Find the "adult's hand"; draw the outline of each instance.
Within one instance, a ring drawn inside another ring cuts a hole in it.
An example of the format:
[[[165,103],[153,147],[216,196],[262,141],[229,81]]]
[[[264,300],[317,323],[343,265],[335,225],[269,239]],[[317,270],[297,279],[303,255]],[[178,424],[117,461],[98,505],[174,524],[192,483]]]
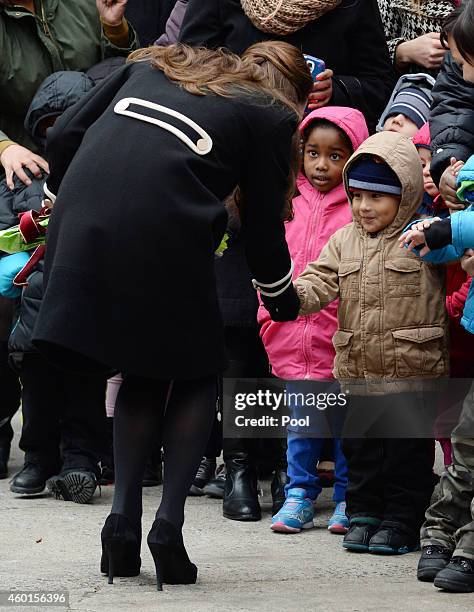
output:
[[[474,276],[474,249],[466,249],[461,259],[461,266],[464,271],[471,276]]]
[[[395,55],[397,68],[402,68],[407,65],[413,63],[420,65],[428,69],[438,69],[441,65],[446,51],[440,42],[440,33],[431,32],[409,41],[402,42],[397,46]]]
[[[42,169],[49,174],[49,166],[46,160],[21,145],[12,144],[4,150],[0,157],[0,162],[3,166],[5,170],[6,180],[8,186],[12,191],[14,187],[13,175],[15,174],[25,185],[30,185],[32,181],[25,171],[24,167],[29,169],[34,176],[38,178],[42,178]]]
[[[128,0],[96,0],[97,8],[101,17],[102,21],[111,26],[120,25],[123,19],[125,12],[125,10]]]
[[[399,243],[400,248],[407,248],[408,252],[412,250],[416,247],[424,245],[420,252],[420,256],[423,256],[430,252],[429,248],[426,244],[426,240],[424,231],[429,228],[432,224],[442,220],[438,217],[430,219],[426,219],[412,225],[410,229],[402,234],[399,239]]]
[[[466,207],[466,203],[458,199],[456,192],[456,179],[458,174],[465,162],[457,161],[453,156],[450,161],[450,165],[446,168],[441,177],[439,187],[441,195],[450,211],[462,210]]]
[[[311,111],[326,106],[330,102],[332,95],[332,82],[333,72],[331,69],[327,69],[317,75],[316,80],[313,85],[313,90],[310,94],[308,100],[308,107]]]

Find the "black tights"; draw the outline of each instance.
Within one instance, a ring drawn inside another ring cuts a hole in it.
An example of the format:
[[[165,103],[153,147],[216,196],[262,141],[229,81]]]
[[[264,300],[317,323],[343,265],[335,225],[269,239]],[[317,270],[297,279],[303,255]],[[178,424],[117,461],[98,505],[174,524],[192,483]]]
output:
[[[156,518],[164,518],[180,529],[184,521],[184,505],[208,440],[216,410],[217,386],[216,376],[197,380],[186,380],[164,381],[128,376],[124,380],[117,397],[114,418],[115,490],[111,512],[125,515],[141,534],[142,498],[142,478],[146,463],[157,436],[161,436],[164,452],[164,480],[162,498],[156,514]]]

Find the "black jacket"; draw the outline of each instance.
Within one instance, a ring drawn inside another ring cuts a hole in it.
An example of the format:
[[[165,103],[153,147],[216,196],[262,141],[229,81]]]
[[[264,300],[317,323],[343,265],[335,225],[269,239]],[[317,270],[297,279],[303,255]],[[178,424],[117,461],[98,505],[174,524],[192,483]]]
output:
[[[59,119],[48,138],[47,154],[51,169],[48,186],[57,197],[49,225],[45,265],[45,293],[34,334],[34,342],[52,362],[79,371],[118,371],[156,379],[197,378],[215,374],[226,367],[222,321],[218,306],[214,268],[214,252],[221,240],[228,222],[223,200],[239,183],[246,206],[242,223],[247,232],[246,253],[253,275],[262,283],[272,283],[284,277],[291,267],[282,218],[290,166],[292,140],[297,126],[297,115],[261,95],[239,94],[235,97],[195,96],[168,80],[162,72],[143,62],[131,63],[118,70]],[[203,149],[208,139],[157,109],[147,109],[142,102],[163,106],[188,117],[212,138],[212,149]],[[136,98],[129,110],[185,131],[191,143],[167,129],[124,113],[129,98]],[[192,148],[199,143],[201,154]]]
[[[323,59],[328,67],[334,71],[332,104],[354,107],[362,111],[372,132],[391,94],[396,78],[390,58],[376,0],[343,0],[339,6],[317,20],[310,23],[302,29],[287,37],[265,34],[255,27],[244,13],[239,0],[190,0],[181,31],[180,40],[186,44],[214,47],[224,46],[239,54],[251,45],[262,40],[275,39],[284,40],[300,48],[303,52]]]
[[[177,0],[128,0],[125,13],[126,17],[131,23],[138,34],[141,45],[145,47],[152,44],[165,31],[166,23],[173,8]]]
[[[438,185],[442,174],[449,164],[451,156],[465,162],[474,152],[474,85],[463,80],[460,67],[448,52],[432,92],[433,102],[430,119],[431,147],[433,154],[430,170],[434,182]]]

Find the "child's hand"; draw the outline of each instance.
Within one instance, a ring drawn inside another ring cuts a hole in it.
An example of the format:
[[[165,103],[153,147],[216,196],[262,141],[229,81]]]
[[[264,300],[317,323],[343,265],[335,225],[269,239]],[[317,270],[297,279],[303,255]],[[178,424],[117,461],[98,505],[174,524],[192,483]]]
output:
[[[317,75],[316,80],[313,85],[313,90],[308,99],[308,109],[313,110],[326,106],[330,102],[332,95],[332,82],[333,70],[327,69]]]
[[[461,266],[464,271],[471,276],[474,276],[474,249],[466,249],[461,259]]]
[[[456,192],[456,178],[464,163],[463,161],[458,161],[453,156],[450,161],[450,165],[446,168],[441,177],[439,187],[442,198],[445,200],[447,207],[451,210],[463,210],[465,207],[465,203],[458,199]]]
[[[406,247],[408,251],[410,251],[419,246],[425,245],[421,250],[419,254],[423,257],[425,255],[430,252],[430,250],[426,243],[424,231],[430,227],[434,223],[442,220],[438,217],[435,218],[423,220],[411,226],[410,230],[403,233],[399,240],[401,249]]]

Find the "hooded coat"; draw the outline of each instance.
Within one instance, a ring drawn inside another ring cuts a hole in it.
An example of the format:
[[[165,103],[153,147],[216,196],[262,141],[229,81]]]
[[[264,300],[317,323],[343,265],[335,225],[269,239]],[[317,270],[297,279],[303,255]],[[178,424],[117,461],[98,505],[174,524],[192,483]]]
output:
[[[398,239],[402,230],[412,218],[422,198],[423,182],[420,160],[415,147],[404,137],[396,133],[384,132],[367,139],[349,160],[344,171],[344,183],[349,198],[348,171],[355,160],[366,154],[379,156],[395,171],[403,187],[398,213],[390,225],[376,234],[367,233],[357,220],[337,231],[323,250],[318,260],[309,264],[295,283],[301,304],[300,314],[305,315],[317,312],[339,297],[338,328],[333,340],[336,353],[334,376],[350,387],[351,393],[362,395],[395,393],[423,388],[424,379],[436,379],[449,373],[449,359],[446,334],[447,320],[445,305],[444,270],[422,261],[413,253],[400,250]]]
[[[332,377],[333,364],[335,353],[332,338],[337,329],[337,312],[338,304],[337,299],[323,310],[305,317],[300,316],[296,321],[280,322],[272,321],[266,308],[261,304],[258,313],[258,320],[261,325],[260,333],[272,367],[272,371],[276,376],[290,380],[328,378]],[[323,248],[334,233],[352,220],[349,202],[342,182],[336,187],[327,193],[320,192],[313,187],[304,174],[300,173],[297,180],[297,184],[300,195],[293,200],[294,218],[285,225],[287,242],[294,265],[294,280],[303,271],[308,263],[317,259]],[[328,107],[311,112],[300,125],[301,133],[317,119],[325,119],[332,122],[347,134],[355,151],[368,136],[367,126],[363,116],[359,111],[345,107]]]

